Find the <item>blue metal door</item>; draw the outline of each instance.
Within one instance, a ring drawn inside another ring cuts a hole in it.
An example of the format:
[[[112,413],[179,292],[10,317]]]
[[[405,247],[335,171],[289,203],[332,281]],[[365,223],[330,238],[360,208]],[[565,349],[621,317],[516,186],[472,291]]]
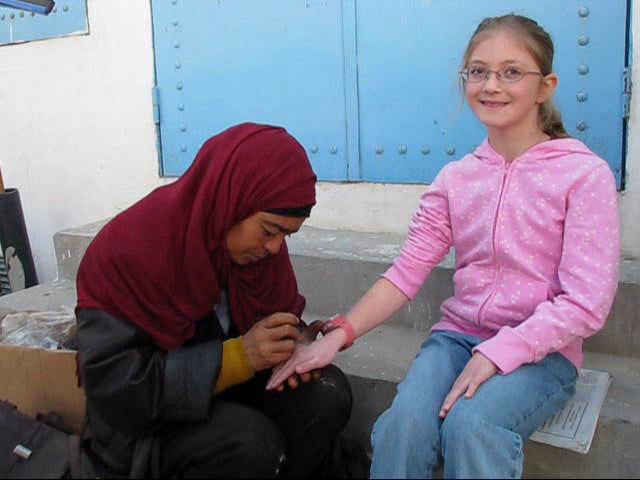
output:
[[[203,140],[233,124],[247,120],[283,125],[303,143],[321,180],[333,180],[412,183],[430,182],[444,164],[472,150],[486,133],[462,101],[457,80],[460,58],[472,32],[482,18],[513,12],[533,17],[552,35],[556,45],[556,69],[561,79],[556,101],[563,113],[566,128],[609,162],[620,183],[624,153],[624,79],[629,0],[517,0],[249,0],[152,0],[155,44],[158,113],[163,168],[166,175],[179,175],[186,169]]]
[[[315,169],[324,179],[337,180],[347,178],[347,139],[345,107],[345,53],[342,24],[343,7],[340,1],[258,0],[154,0],[152,4],[162,153],[164,173],[171,176],[181,174],[190,163],[202,142],[211,136],[236,123],[251,121],[285,126],[308,150]]]
[[[470,151],[484,139],[486,132],[463,102],[457,79],[460,62],[470,36],[483,18],[512,12],[532,17],[549,32],[554,40],[556,53],[554,66],[561,80],[555,100],[562,113],[566,129],[610,163],[620,185],[624,135],[623,102],[623,76],[625,69],[627,14],[627,0],[521,0],[517,1],[457,0],[420,1],[416,0],[359,0],[357,4],[357,40],[360,113],[360,147],[362,180],[377,182],[402,182],[431,181],[444,164]]]

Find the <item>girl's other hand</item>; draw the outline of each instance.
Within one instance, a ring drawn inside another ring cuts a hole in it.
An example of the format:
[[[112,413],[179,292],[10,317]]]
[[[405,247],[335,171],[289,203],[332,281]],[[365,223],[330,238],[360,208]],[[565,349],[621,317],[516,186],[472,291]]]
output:
[[[302,375],[325,367],[333,362],[338,352],[342,347],[346,341],[346,333],[341,329],[336,329],[319,339],[310,344],[298,343],[294,353],[286,363],[274,371],[266,387],[267,391],[277,389],[290,377],[294,374]]]
[[[493,362],[479,352],[475,352],[470,360],[455,382],[451,390],[445,399],[440,411],[439,415],[441,419],[445,418],[456,402],[463,394],[466,399],[471,399],[481,385],[486,381],[498,373],[498,369]]]

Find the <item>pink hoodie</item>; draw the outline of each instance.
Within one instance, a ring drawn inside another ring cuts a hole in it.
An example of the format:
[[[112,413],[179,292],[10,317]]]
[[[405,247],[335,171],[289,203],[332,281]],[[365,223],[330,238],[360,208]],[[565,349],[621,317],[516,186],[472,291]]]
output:
[[[455,294],[441,305],[442,319],[432,328],[477,336],[484,340],[476,349],[492,360],[503,374],[508,374],[524,364],[539,361],[550,353],[560,352],[577,367],[582,366],[582,341],[602,328],[612,305],[618,282],[619,242],[617,199],[615,180],[607,164],[576,139],[557,139],[538,144],[508,164],[486,141],[471,154],[444,167],[421,200],[417,212],[413,215],[409,233],[401,254],[384,276],[413,300],[432,270],[454,245],[456,254]]]

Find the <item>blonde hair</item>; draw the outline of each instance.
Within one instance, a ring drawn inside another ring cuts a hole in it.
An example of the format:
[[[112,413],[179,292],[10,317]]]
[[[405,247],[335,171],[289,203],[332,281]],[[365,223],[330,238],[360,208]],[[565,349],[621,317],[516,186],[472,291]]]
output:
[[[541,72],[545,76],[552,72],[554,52],[553,42],[549,34],[533,20],[527,17],[514,14],[510,14],[502,16],[487,18],[481,22],[471,37],[463,56],[462,68],[466,68],[471,55],[479,43],[485,39],[489,34],[497,30],[510,30],[515,34],[522,38],[524,46],[536,62]],[[553,139],[570,137],[563,126],[561,114],[550,98],[540,106],[538,114],[538,123],[542,131]]]

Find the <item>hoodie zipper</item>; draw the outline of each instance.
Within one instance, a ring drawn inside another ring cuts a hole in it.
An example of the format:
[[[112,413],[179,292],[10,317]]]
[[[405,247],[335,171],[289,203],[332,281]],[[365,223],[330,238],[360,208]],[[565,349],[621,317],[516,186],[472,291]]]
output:
[[[492,291],[482,304],[478,312],[477,321],[478,326],[482,326],[484,318],[483,317],[486,309],[491,300],[494,298],[497,292],[497,286],[502,272],[502,268],[498,260],[496,244],[496,233],[500,212],[502,207],[503,199],[507,184],[511,165],[515,160],[510,161],[512,162],[505,162],[505,166],[503,174],[500,192],[495,214],[493,221],[492,234],[491,241],[493,258],[496,265],[496,273],[494,279],[494,283]]]

